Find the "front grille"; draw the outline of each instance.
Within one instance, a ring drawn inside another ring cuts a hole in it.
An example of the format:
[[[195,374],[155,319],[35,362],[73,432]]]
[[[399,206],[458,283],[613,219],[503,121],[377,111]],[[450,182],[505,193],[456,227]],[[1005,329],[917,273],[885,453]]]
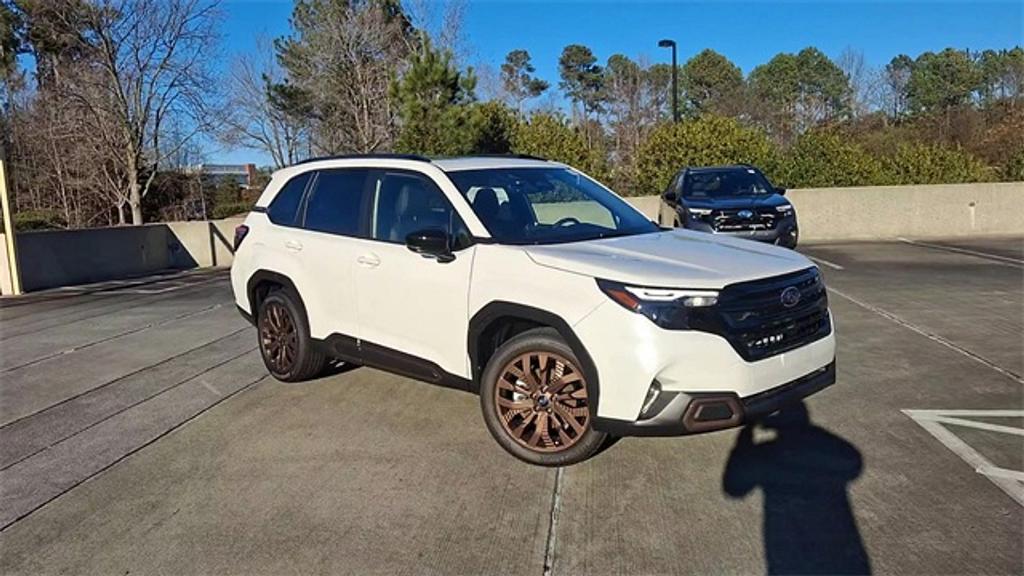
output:
[[[777,212],[774,208],[762,209],[740,209],[716,210],[704,218],[716,232],[735,232],[765,230],[770,230],[775,228],[777,220]],[[750,216],[740,216],[741,212],[750,212]]]
[[[812,268],[797,273],[727,286],[720,292],[718,305],[703,318],[695,328],[716,333],[726,338],[737,352],[747,361],[756,361],[794,349],[827,336],[831,332],[826,291],[817,269]],[[800,292],[800,301],[788,308],[782,301],[782,292],[791,286]]]

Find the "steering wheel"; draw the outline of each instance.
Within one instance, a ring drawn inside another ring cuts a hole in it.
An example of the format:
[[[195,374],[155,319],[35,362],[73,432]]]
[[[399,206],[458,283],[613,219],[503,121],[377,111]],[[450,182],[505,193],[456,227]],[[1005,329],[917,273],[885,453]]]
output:
[[[576,225],[582,223],[577,218],[570,216],[561,218],[552,224],[553,227],[559,227],[564,226],[568,224]]]

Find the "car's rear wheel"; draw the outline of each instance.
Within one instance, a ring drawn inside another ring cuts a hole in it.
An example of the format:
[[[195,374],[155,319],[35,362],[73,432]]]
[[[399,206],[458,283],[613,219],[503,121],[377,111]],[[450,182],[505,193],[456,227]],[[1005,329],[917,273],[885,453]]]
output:
[[[265,364],[272,376],[281,381],[291,382],[307,380],[320,374],[326,365],[327,357],[316,348],[311,340],[305,319],[293,297],[282,289],[269,293],[260,304],[257,324],[260,350]]]
[[[500,445],[513,455],[529,463],[545,466],[560,466],[573,464],[589,458],[601,447],[607,435],[592,429],[591,407],[586,378],[574,353],[553,329],[535,329],[514,337],[499,348],[486,366],[481,384],[481,401],[484,418],[489,430]]]

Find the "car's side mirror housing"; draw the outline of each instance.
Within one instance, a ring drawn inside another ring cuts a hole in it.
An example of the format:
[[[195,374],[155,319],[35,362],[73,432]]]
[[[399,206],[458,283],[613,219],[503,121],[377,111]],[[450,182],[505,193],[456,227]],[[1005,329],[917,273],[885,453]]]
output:
[[[439,229],[425,229],[408,234],[406,238],[406,246],[413,252],[429,257],[435,258],[440,262],[449,262],[455,259],[451,249],[451,237],[446,231]]]
[[[677,202],[678,198],[675,190],[670,189],[663,193],[662,198],[667,202],[672,203]]]
[[[776,189],[775,187],[775,192],[780,195],[785,196],[787,189],[785,188],[777,187]]]

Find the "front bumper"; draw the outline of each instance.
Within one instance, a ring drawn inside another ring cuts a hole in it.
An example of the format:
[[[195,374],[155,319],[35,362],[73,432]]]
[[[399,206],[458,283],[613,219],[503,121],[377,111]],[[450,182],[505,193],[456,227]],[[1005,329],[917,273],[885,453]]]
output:
[[[795,216],[790,216],[779,220],[774,228],[749,231],[733,231],[727,232],[717,231],[708,223],[698,219],[692,218],[685,219],[684,228],[697,231],[740,238],[786,246],[794,244],[797,236],[797,224]]]
[[[835,383],[836,366],[834,361],[811,373],[777,387],[746,398],[741,398],[733,393],[704,393],[662,392],[653,403],[650,416],[634,421],[619,420],[599,417],[594,420],[594,429],[618,436],[677,436],[708,432],[739,426],[758,420],[824,389]]]
[[[686,394],[673,404],[675,412],[665,414],[683,415],[688,404],[686,400],[709,396],[729,396],[739,402],[743,399],[754,398],[799,380],[830,365],[835,359],[835,326],[830,314],[828,321],[831,328],[826,335],[795,348],[760,359],[746,361],[724,336],[695,330],[664,330],[642,315],[631,312],[609,300],[596,308],[572,327],[582,346],[593,360],[599,392],[593,416],[601,423],[637,423],[651,414],[669,408],[665,406],[644,410],[652,386],[656,382],[665,398]],[[687,430],[672,430],[672,434],[687,433]]]

